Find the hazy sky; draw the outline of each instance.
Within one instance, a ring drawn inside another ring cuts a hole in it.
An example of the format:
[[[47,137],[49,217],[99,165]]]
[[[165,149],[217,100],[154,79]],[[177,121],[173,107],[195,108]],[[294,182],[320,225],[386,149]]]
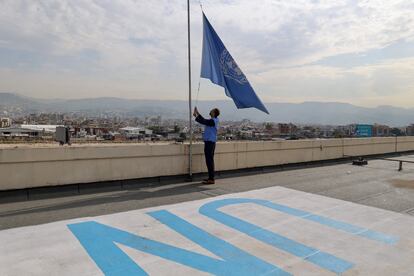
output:
[[[389,105],[414,107],[414,0],[343,1],[339,0],[272,0],[204,0],[203,4],[204,10],[210,21],[260,97],[266,102],[336,101],[368,106]],[[116,97],[146,99],[187,99],[187,67],[186,0],[8,0],[0,0],[0,92],[16,92],[27,96],[47,98]],[[191,1],[192,31],[193,98],[196,94],[201,57],[202,19],[198,1]],[[202,79],[199,99],[225,99],[223,89]]]

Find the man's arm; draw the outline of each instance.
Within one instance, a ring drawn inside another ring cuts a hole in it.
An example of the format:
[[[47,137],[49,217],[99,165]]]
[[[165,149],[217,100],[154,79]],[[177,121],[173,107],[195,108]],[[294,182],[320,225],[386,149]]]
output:
[[[206,119],[201,115],[199,114],[195,119],[198,123],[208,126],[214,127],[215,125],[215,121],[212,119]]]

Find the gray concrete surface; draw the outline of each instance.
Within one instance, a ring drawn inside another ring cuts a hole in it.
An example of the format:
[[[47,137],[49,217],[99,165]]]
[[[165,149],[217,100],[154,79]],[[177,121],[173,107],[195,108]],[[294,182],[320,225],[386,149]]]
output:
[[[123,190],[106,188],[105,192],[99,191],[95,188],[80,194],[74,194],[69,190],[66,196],[53,197],[49,194],[39,194],[37,199],[28,201],[8,202],[0,203],[0,229],[5,229],[23,226],[34,225],[68,219],[102,215],[138,209],[188,201],[276,186],[281,186],[297,190],[339,199],[411,215],[414,215],[414,164],[404,164],[402,171],[398,171],[398,163],[382,160],[371,160],[367,166],[359,167],[348,164],[333,165],[267,173],[252,175],[218,179],[215,185],[205,186],[197,182],[154,186],[138,188],[134,185]],[[406,160],[414,160],[414,155],[402,157]]]

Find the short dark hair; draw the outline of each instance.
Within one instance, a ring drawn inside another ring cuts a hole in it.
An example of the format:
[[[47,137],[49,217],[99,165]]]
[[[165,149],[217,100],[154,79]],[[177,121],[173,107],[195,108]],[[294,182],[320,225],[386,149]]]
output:
[[[218,108],[214,108],[213,110],[215,117],[218,117],[220,114],[220,110]]]

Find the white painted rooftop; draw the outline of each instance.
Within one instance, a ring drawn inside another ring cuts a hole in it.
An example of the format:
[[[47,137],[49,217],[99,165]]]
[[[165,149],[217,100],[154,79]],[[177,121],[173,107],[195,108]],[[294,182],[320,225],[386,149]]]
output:
[[[64,126],[62,125],[38,125],[22,124],[20,127],[24,129],[28,129],[32,130],[39,131],[54,132],[52,133],[56,132],[56,127],[60,126]]]
[[[246,192],[229,194],[216,197],[181,203],[94,217],[86,217],[0,231],[0,275],[200,275],[379,275],[414,275],[414,217],[407,215],[281,187],[273,187]]]

